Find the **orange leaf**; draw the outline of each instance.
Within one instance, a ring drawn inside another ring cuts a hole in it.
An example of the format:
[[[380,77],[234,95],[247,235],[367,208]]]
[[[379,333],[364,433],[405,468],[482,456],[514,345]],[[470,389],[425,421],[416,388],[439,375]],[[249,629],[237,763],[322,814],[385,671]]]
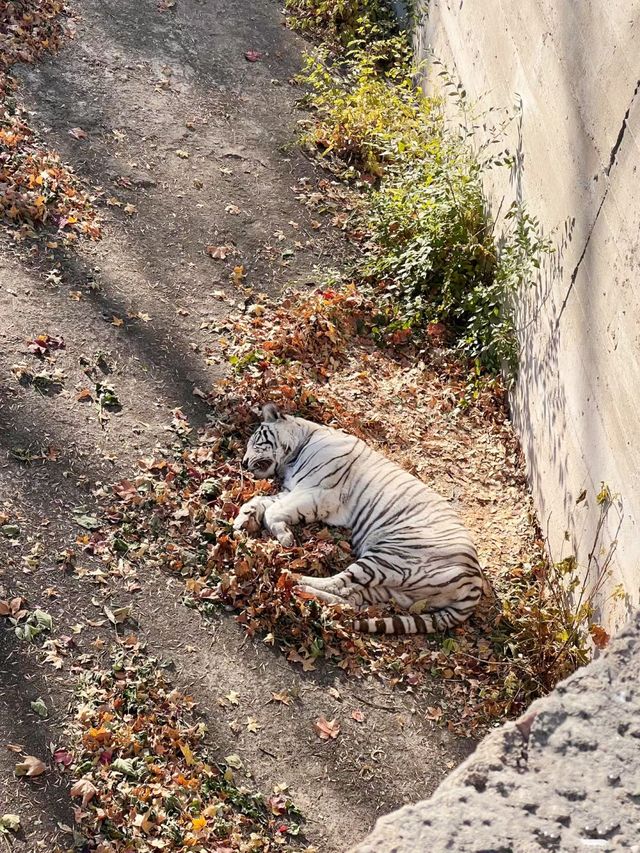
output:
[[[318,720],[315,720],[314,727],[320,739],[325,740],[336,739],[340,733],[340,725],[336,719],[329,721],[328,722],[324,716],[320,716]]]
[[[310,593],[301,589],[294,587],[293,591],[297,597],[303,600],[316,600],[316,596],[312,593]]]
[[[233,270],[232,276],[231,277],[235,285],[241,284],[243,280],[246,276],[245,269],[243,265],[236,265]]]
[[[605,648],[608,644],[610,640],[610,636],[602,626],[593,624],[589,626],[589,631],[595,646],[599,649]]]

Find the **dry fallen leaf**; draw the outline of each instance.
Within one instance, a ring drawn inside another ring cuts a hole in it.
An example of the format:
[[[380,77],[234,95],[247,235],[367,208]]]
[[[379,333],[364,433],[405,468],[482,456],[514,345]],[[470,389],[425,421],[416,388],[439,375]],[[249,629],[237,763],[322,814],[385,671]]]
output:
[[[46,765],[41,760],[34,756],[29,755],[24,757],[23,761],[15,765],[14,771],[16,776],[23,776],[34,777],[43,774],[46,770]]]
[[[228,246],[224,245],[217,246],[209,245],[206,249],[207,254],[214,259],[218,259],[225,260],[228,254],[233,251],[233,248]]]
[[[73,763],[74,758],[72,753],[62,748],[61,748],[54,751],[53,756],[55,762],[61,764],[66,767]]]
[[[234,284],[239,285],[241,284],[246,275],[245,269],[243,265],[238,265],[234,267],[231,277]]]
[[[316,669],[313,659],[310,655],[303,657],[294,649],[292,649],[287,656],[287,660],[294,662],[301,663],[304,672],[313,671]]]
[[[98,790],[94,784],[89,779],[83,778],[75,783],[70,790],[71,797],[82,797],[82,806],[86,807],[91,800],[95,797],[98,792]]]
[[[362,724],[365,720],[365,716],[361,709],[354,709],[351,714],[352,719]]]
[[[606,647],[610,640],[610,636],[602,626],[594,624],[589,626],[589,632],[595,645],[598,649],[602,649]]]
[[[111,609],[105,605],[102,610],[113,625],[119,625],[123,623],[132,616],[132,611],[133,605],[131,604],[122,607]]]
[[[340,733],[340,725],[336,719],[329,721],[328,722],[324,716],[320,716],[314,723],[314,727],[320,739],[325,740],[336,739]]]
[[[188,766],[192,766],[195,762],[195,759],[192,751],[188,744],[184,743],[178,744]]]
[[[257,733],[263,726],[259,724],[258,720],[253,717],[247,717],[246,727],[249,732],[253,733]]]
[[[249,50],[245,52],[245,59],[250,62],[256,62],[262,60],[262,55],[259,51],[255,50]]]
[[[284,691],[280,692],[272,692],[272,697],[274,701],[280,702],[285,705],[290,706],[292,701],[292,698],[288,691]]]
[[[80,127],[73,127],[68,132],[70,136],[78,140],[86,139],[87,133]]]

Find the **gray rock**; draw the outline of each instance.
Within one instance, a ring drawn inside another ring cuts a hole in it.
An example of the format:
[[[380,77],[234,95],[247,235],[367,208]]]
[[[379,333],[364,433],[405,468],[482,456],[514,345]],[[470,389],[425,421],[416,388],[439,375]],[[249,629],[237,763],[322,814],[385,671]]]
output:
[[[526,853],[550,850],[565,853],[594,850],[603,853],[622,850],[640,851],[640,613],[611,643],[608,652],[558,685],[550,695],[533,703],[525,715],[486,737],[475,753],[444,781],[430,799],[403,808],[378,820],[372,833],[350,853],[466,853]]]

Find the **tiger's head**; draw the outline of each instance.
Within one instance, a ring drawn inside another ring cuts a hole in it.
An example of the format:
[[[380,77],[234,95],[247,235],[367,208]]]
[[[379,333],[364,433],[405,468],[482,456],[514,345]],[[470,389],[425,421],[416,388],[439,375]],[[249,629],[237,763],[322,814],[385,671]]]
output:
[[[288,459],[293,455],[299,440],[299,429],[295,418],[282,414],[274,404],[270,403],[262,408],[262,421],[249,440],[246,452],[242,461],[242,467],[249,471],[255,476],[261,479],[271,478],[282,471]]]

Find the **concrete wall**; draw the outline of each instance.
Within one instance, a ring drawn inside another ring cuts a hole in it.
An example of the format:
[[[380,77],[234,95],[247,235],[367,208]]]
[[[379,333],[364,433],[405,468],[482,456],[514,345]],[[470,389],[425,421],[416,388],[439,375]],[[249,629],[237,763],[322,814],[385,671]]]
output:
[[[555,560],[576,551],[581,565],[588,562],[600,509],[594,498],[604,480],[620,498],[610,512],[594,557],[602,561],[611,541],[618,540],[609,591],[622,582],[629,600],[604,605],[606,622],[614,628],[625,618],[629,604],[639,601],[640,558],[640,1],[630,0],[429,0],[428,17],[418,25],[415,36],[419,55],[437,57],[464,86],[481,113],[491,107],[510,107],[519,95],[523,107],[506,132],[507,143],[517,162],[513,169],[491,170],[486,189],[495,209],[506,210],[513,199],[520,198],[552,237],[557,251],[547,259],[534,291],[523,301],[519,321],[523,352],[520,378],[512,399],[514,420],[522,441],[539,518]],[[427,71],[427,87],[438,86],[437,68]],[[575,504],[585,488],[587,499]]]

